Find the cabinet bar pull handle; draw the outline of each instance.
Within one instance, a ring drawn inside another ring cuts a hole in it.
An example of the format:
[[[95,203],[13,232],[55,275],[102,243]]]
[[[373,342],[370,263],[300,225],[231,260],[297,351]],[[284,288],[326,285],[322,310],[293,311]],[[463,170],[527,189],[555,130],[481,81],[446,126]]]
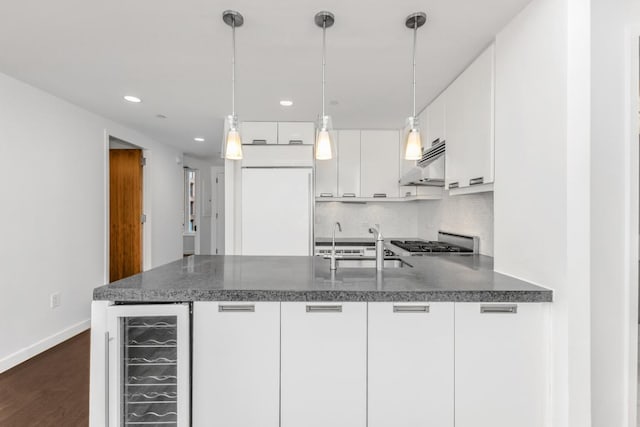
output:
[[[342,305],[307,305],[306,307],[306,311],[307,313],[311,313],[318,312],[316,313],[325,312],[342,312]]]
[[[333,193],[322,193],[321,192],[320,197],[333,197]]]
[[[252,144],[261,145],[266,145],[267,143],[268,142],[264,139],[254,139],[253,141],[252,139]]]
[[[344,192],[343,197],[356,197],[356,194],[354,193],[345,193]]]
[[[387,194],[385,193],[374,193],[373,196],[375,198],[386,198],[387,196]]]
[[[409,192],[405,192],[405,197],[409,197],[412,196],[412,192],[408,191]]]
[[[517,304],[505,304],[503,305],[481,305],[480,310],[481,313],[496,313],[517,314]]]
[[[459,182],[452,182],[450,183],[448,188],[450,189],[454,189],[459,187]]]
[[[303,140],[297,139],[291,139],[290,141],[289,139],[289,144],[296,145],[298,145],[303,144]]]
[[[237,304],[239,305],[219,305],[218,307],[218,311],[221,312],[255,312],[255,305],[253,304],[241,304],[243,305]]]
[[[393,305],[393,313],[429,313],[431,308],[427,305]]]
[[[109,427],[109,410],[110,412],[109,403],[109,380],[110,382],[109,373],[109,343],[110,339],[108,330],[105,334],[105,378],[105,427]]]
[[[479,178],[474,178],[469,180],[469,184],[470,186],[482,184],[484,183],[483,177],[477,177]]]

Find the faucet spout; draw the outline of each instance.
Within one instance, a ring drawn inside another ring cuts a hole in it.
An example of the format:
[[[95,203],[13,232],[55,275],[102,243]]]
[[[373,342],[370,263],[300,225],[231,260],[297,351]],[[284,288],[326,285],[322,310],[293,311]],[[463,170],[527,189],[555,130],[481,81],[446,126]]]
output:
[[[375,238],[376,260],[376,267],[377,271],[382,271],[384,266],[384,240],[381,233],[379,224],[376,224],[375,227],[370,227],[369,230],[370,233],[374,234]]]
[[[335,222],[333,230],[332,243],[332,249],[330,259],[330,270],[334,271],[337,269],[336,256],[335,236],[336,232],[336,228],[341,232],[342,232],[342,228],[340,223],[339,222]]]

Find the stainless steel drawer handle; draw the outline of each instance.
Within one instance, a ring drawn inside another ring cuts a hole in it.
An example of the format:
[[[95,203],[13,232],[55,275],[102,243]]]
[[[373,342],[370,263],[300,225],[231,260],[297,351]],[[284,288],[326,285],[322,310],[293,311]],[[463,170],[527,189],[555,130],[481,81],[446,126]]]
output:
[[[306,308],[306,312],[309,313],[314,313],[335,312],[342,312],[342,305],[307,305]]]
[[[289,144],[296,145],[298,145],[303,144],[303,140],[297,139],[291,139],[290,141],[289,139]]]
[[[474,178],[469,180],[469,184],[470,186],[482,184],[484,183],[484,181],[483,177],[477,177],[479,178]]]
[[[393,313],[429,313],[431,308],[427,305],[393,305]]]
[[[450,189],[454,189],[459,187],[459,182],[450,182],[448,188]]]
[[[218,307],[218,311],[221,312],[255,312],[255,305],[251,304],[241,304],[243,305],[237,304],[239,305],[219,305]]]
[[[481,313],[495,313],[516,314],[517,312],[517,305],[513,304],[506,304],[504,305],[481,305],[480,310]]]
[[[320,197],[333,197],[333,193],[322,193],[321,192]]]
[[[375,198],[386,198],[387,196],[387,194],[385,193],[374,193],[373,196]]]
[[[356,197],[356,194],[354,193],[345,193],[344,192],[343,197]]]
[[[412,196],[412,192],[405,192],[405,197],[409,197]]]
[[[252,144],[261,145],[266,145],[267,143],[268,142],[264,139],[254,139],[253,141],[252,139]]]

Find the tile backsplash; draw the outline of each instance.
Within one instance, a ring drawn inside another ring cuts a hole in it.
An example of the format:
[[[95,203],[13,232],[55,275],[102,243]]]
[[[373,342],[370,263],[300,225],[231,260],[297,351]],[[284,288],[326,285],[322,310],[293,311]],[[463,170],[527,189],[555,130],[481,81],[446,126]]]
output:
[[[441,200],[434,200],[414,202],[370,202],[365,204],[355,203],[321,202],[315,204],[315,237],[328,237],[332,236],[333,224],[337,221],[341,223],[343,232],[336,235],[342,237],[373,237],[368,231],[369,225],[380,223],[383,237],[416,237],[435,241],[439,230],[456,232],[480,237],[480,253],[493,257],[493,192],[450,197],[445,195]]]
[[[380,224],[383,237],[411,237],[416,236],[418,220],[418,204],[413,202],[402,203],[388,202],[370,202],[365,204],[355,203],[327,202],[318,202],[315,208],[315,237],[331,237],[333,229],[333,224],[337,221],[341,223],[343,233],[336,233],[341,237],[372,237],[368,230],[371,225]]]
[[[493,211],[493,192],[480,193],[450,197],[445,195],[441,200],[427,201],[421,201],[418,208],[417,237],[432,240],[437,238],[437,232],[440,230],[469,235],[478,236],[480,240],[480,253],[486,255],[493,256],[493,229],[494,218]]]

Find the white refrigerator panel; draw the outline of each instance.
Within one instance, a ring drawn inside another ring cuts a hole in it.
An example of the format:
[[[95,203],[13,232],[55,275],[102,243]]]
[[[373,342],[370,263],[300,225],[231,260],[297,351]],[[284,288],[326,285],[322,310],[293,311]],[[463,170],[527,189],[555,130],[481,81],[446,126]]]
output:
[[[310,256],[311,252],[313,225],[313,201],[312,168],[243,168],[242,173],[242,255]]]

